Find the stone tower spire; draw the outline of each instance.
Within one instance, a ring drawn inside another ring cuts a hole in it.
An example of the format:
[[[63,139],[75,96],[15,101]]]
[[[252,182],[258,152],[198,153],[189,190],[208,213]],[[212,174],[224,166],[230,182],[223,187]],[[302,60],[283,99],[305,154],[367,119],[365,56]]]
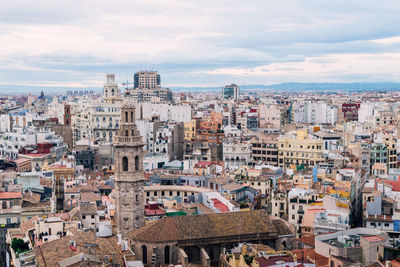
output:
[[[115,156],[115,171],[116,193],[116,215],[117,231],[125,237],[127,233],[144,225],[144,195],[143,148],[142,138],[137,130],[135,122],[135,105],[131,102],[127,101],[122,104],[121,109],[120,128],[114,140]]]

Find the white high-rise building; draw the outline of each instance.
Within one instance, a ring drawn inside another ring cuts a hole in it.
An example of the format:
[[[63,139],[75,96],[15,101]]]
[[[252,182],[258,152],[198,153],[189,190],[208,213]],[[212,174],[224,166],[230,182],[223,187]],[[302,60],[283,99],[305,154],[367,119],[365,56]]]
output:
[[[370,102],[364,102],[360,104],[360,107],[358,111],[358,120],[360,123],[369,122],[373,120],[374,114],[374,103]]]
[[[297,123],[323,124],[333,124],[337,121],[338,117],[338,109],[335,107],[330,105],[325,102],[321,101],[316,102],[312,101],[307,101],[303,104],[296,104],[295,106],[294,121]]]

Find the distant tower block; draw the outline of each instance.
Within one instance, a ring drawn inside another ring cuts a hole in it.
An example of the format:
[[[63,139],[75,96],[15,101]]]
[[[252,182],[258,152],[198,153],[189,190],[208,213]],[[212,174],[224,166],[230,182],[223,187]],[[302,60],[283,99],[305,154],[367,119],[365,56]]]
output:
[[[227,98],[238,99],[239,97],[240,92],[239,91],[239,86],[235,85],[237,84],[232,84],[230,85],[224,86],[222,89],[222,94],[223,98]]]
[[[135,120],[135,107],[132,102],[126,101],[122,104],[121,111],[120,128],[114,140],[115,156],[115,171],[116,193],[116,217],[117,229],[125,238],[127,233],[144,225],[144,185],[143,156],[143,145],[142,138],[136,127]]]
[[[141,89],[145,88],[148,89],[156,89],[161,87],[161,79],[159,74],[155,71],[138,71],[138,72],[134,74],[134,88],[136,89],[140,88]]]

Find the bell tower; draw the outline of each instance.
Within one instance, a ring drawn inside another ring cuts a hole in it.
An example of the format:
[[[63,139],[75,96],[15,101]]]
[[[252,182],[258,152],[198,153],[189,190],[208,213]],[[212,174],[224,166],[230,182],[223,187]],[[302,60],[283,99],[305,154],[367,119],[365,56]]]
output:
[[[135,107],[133,103],[129,101],[125,101],[121,107],[120,128],[114,139],[115,159],[116,206],[116,216],[117,230],[124,237],[129,232],[144,225],[144,190],[143,153],[143,142],[139,132],[136,127],[135,120]]]

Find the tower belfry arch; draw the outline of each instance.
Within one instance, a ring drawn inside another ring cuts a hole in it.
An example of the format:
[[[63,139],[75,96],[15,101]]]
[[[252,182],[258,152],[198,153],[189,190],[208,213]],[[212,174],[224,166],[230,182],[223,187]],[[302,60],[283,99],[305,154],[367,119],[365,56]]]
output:
[[[135,123],[135,107],[133,102],[125,101],[121,107],[120,128],[114,139],[115,159],[116,206],[116,216],[117,230],[124,237],[129,232],[144,225],[144,180],[143,161],[143,142]]]

